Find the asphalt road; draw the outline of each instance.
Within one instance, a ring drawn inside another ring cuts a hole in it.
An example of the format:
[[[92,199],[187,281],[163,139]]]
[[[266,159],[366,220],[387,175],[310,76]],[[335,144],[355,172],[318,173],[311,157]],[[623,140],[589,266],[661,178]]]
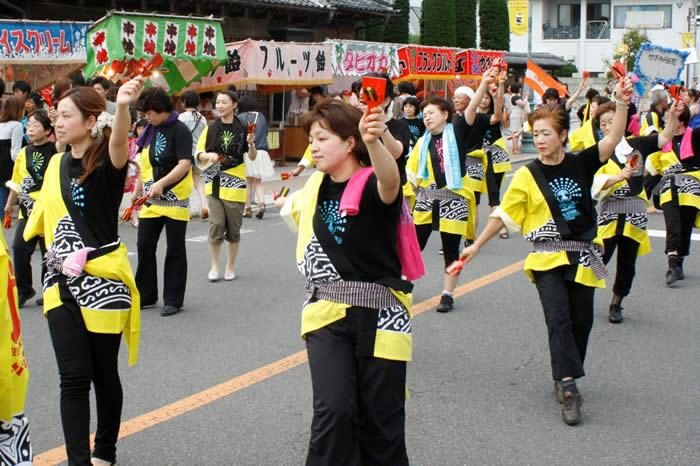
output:
[[[406,430],[409,457],[415,465],[502,464],[700,464],[700,402],[697,395],[700,370],[700,242],[694,240],[685,268],[687,278],[672,290],[664,286],[663,238],[652,237],[653,252],[639,260],[633,294],[624,301],[624,324],[614,326],[606,321],[611,289],[596,291],[596,314],[586,364],[587,376],[578,383],[584,397],[583,423],[573,428],[562,423],[552,389],[545,325],[535,288],[521,271],[505,275],[456,299],[456,311],[441,315],[430,309],[414,318],[414,361],[409,364]],[[245,219],[235,282],[208,283],[209,254],[206,239],[208,223],[196,220],[188,226],[188,278],[185,308],[181,313],[164,319],[157,308],[142,311],[142,333],[139,364],[129,369],[123,345],[120,364],[125,397],[122,430],[136,431],[118,442],[119,465],[296,465],[304,463],[312,409],[309,370],[302,357],[257,370],[305,349],[299,334],[303,282],[294,265],[294,238],[277,214],[270,210],[263,220]],[[58,374],[45,320],[39,308],[33,305],[21,311],[25,347],[31,376],[26,406],[37,464],[48,457],[41,454],[63,445],[59,411]],[[461,276],[460,286],[522,260],[529,247],[520,237],[503,240],[495,237]],[[438,255],[439,236],[433,235],[424,253],[428,275],[415,284],[415,304],[438,295],[442,289],[442,257]],[[135,421],[136,417],[236,378],[232,394],[221,396],[226,387],[213,389],[193,408],[191,399]],[[120,233],[131,252],[136,250],[136,229],[122,224]],[[662,214],[651,214],[650,229],[664,230]],[[488,212],[483,204],[480,213],[483,226]],[[162,239],[159,253],[161,266],[165,245]],[[282,183],[268,183],[267,190],[275,189]]]

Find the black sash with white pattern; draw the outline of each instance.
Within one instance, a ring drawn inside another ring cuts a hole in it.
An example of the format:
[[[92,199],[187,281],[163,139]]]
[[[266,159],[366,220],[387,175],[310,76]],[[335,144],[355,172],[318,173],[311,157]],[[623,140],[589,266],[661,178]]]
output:
[[[607,212],[617,214],[646,214],[646,202],[642,199],[638,197],[606,197],[601,201],[600,208],[600,212]]]
[[[179,200],[169,200],[157,198],[149,198],[146,204],[150,204],[163,207],[178,207],[189,208],[189,199]]]
[[[401,302],[395,296],[388,287],[376,283],[355,281],[316,282],[306,281],[307,300],[313,297],[320,299],[347,304],[352,306],[363,307],[373,309],[382,309],[397,306],[402,306]]]
[[[419,201],[447,200],[451,200],[455,199],[458,200],[464,198],[450,190],[444,189],[418,188],[416,195],[416,200]]]
[[[609,273],[602,259],[603,249],[597,244],[584,241],[568,240],[550,240],[546,241],[537,241],[533,243],[534,247],[534,252],[580,252],[580,262],[584,267],[588,267],[592,269],[597,279],[599,280],[607,276]]]

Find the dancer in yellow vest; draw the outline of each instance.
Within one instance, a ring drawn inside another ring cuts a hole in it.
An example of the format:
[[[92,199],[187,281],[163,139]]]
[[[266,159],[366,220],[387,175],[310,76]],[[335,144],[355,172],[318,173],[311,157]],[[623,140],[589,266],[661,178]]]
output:
[[[15,163],[12,178],[6,183],[10,190],[5,209],[5,215],[10,215],[14,209],[15,201],[19,199],[19,209],[17,226],[13,243],[14,263],[19,299],[19,308],[23,307],[26,302],[36,294],[33,285],[31,258],[38,242],[42,257],[46,252],[43,241],[36,237],[28,242],[24,241],[23,234],[27,219],[40,192],[43,183],[44,175],[50,160],[56,152],[56,144],[48,139],[53,130],[48,114],[42,110],[36,110],[29,116],[27,126],[27,135],[30,140],[30,144],[22,148]],[[46,272],[45,264],[42,260],[41,275],[42,279]],[[36,304],[42,305],[43,301],[39,299]]]
[[[648,200],[642,184],[645,159],[652,154],[656,153],[672,139],[678,115],[675,114],[662,134],[621,139],[607,163],[595,175],[592,190],[593,198],[599,201],[598,230],[598,237],[603,240],[605,250],[603,259],[606,266],[617,249],[617,266],[608,318],[611,323],[619,323],[623,321],[621,301],[629,294],[635,274],[637,256],[645,255],[652,250],[647,232],[647,214]],[[604,136],[609,134],[616,110],[615,103],[609,102],[599,106],[592,120],[601,130]],[[637,153],[635,168],[630,164]]]
[[[0,448],[0,464],[11,466],[32,464],[32,448],[29,432],[29,421],[24,411],[29,374],[25,357],[18,304],[18,297],[12,265],[4,236],[0,233],[0,290],[4,290],[0,296],[0,366],[2,370],[0,377],[0,423],[2,427],[2,448]]]
[[[249,160],[255,160],[257,156],[254,131],[247,135],[247,129],[233,113],[238,104],[238,97],[233,91],[223,90],[216,96],[216,108],[220,116],[207,127],[201,135],[196,150],[196,161],[201,170],[210,211],[210,219],[209,242],[211,258],[211,267],[207,277],[212,282],[220,280],[219,258],[221,247],[225,239],[228,245],[224,279],[228,281],[235,279],[235,261],[240,243],[240,232],[247,194],[246,171],[244,156],[247,152]]]
[[[192,153],[193,148],[192,133],[173,110],[172,98],[161,87],[148,87],[138,99],[138,109],[145,114],[149,124],[136,142],[141,149],[141,183],[137,183],[132,196],[134,200],[145,194],[149,200],[141,207],[137,242],[138,258],[136,281],[145,307],[155,305],[158,300],[158,281],[156,252],[161,233],[165,228],[167,243],[163,276],[163,306],[160,316],[170,316],[180,311],[184,303],[187,280],[186,228],[190,218],[189,200],[194,184],[191,165],[193,160]]]
[[[596,237],[597,230],[595,209],[591,193],[595,173],[605,164],[624,135],[628,103],[633,86],[628,77],[616,85],[617,107],[609,134],[597,144],[576,154],[564,152],[570,118],[563,108],[540,107],[528,117],[540,158],[517,170],[499,208],[490,216],[489,223],[474,244],[463,251],[461,257],[467,262],[473,260],[482,246],[505,225],[511,232],[522,230],[526,240],[533,242],[534,250],[525,260],[525,272],[536,283],[548,330],[552,371],[557,397],[563,401],[561,414],[565,423],[571,426],[581,421],[581,396],[574,380],[585,375],[583,365],[592,324],[595,287],[604,287],[607,272],[602,260],[602,241]]]
[[[403,202],[398,167],[393,157],[379,139],[386,128],[378,108],[370,116],[349,105],[329,98],[317,103],[301,120],[310,135],[313,156],[319,171],[310,177],[303,189],[277,201],[282,216],[298,235],[296,259],[299,270],[307,281],[308,298],[303,307],[301,331],[306,341],[314,396],[314,414],[306,465],[370,464],[375,465],[408,465],[405,441],[405,397],[406,363],[412,356],[411,284],[401,279],[401,265],[396,247],[396,235]],[[352,177],[370,165],[374,171],[366,180],[362,191],[355,191],[358,209],[355,214],[342,215],[338,209],[347,189],[351,189]]]
[[[689,255],[693,227],[700,228],[700,129],[686,130],[691,115],[688,107],[683,104],[678,120],[672,143],[672,150],[660,153],[657,157],[647,159],[646,169],[652,175],[663,175],[653,192],[654,204],[663,209],[666,228],[666,239],[665,252],[668,257],[668,269],[666,273],[666,285],[670,286],[685,278],[683,268],[684,258]],[[690,148],[682,147],[684,136],[689,138]]]
[[[119,239],[117,218],[127,172],[128,155],[129,105],[135,103],[145,79],[138,78],[121,85],[116,100],[116,114],[112,116],[106,112],[104,100],[92,88],[80,87],[70,91],[58,102],[57,138],[62,144],[71,144],[71,151],[54,155],[45,173],[43,187],[25,228],[24,240],[43,235],[47,250],[47,273],[44,279],[44,307],[61,380],[61,417],[69,464],[96,465],[116,463],[116,446],[122,408],[122,391],[118,369],[118,355],[122,333],[128,346],[130,366],[137,362],[140,327],[140,300],[125,246]],[[89,432],[90,426],[90,385],[94,383],[97,406],[97,431],[91,460]]]

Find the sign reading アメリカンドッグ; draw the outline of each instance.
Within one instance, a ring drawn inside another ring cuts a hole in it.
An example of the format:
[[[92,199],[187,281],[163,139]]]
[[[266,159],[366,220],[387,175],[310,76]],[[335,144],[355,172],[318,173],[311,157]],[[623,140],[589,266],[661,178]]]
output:
[[[635,62],[635,74],[641,78],[653,84],[659,83],[671,85],[678,82],[689,52],[666,48],[648,43],[644,43],[637,54]]]

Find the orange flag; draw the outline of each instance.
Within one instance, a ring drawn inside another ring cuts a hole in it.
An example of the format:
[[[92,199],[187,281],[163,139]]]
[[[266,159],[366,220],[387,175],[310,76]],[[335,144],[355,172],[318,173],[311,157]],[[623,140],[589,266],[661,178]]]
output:
[[[538,95],[542,96],[547,88],[554,88],[558,90],[560,97],[563,97],[567,93],[565,87],[553,78],[531,60],[528,60],[526,75],[524,80],[525,84],[535,91]]]

